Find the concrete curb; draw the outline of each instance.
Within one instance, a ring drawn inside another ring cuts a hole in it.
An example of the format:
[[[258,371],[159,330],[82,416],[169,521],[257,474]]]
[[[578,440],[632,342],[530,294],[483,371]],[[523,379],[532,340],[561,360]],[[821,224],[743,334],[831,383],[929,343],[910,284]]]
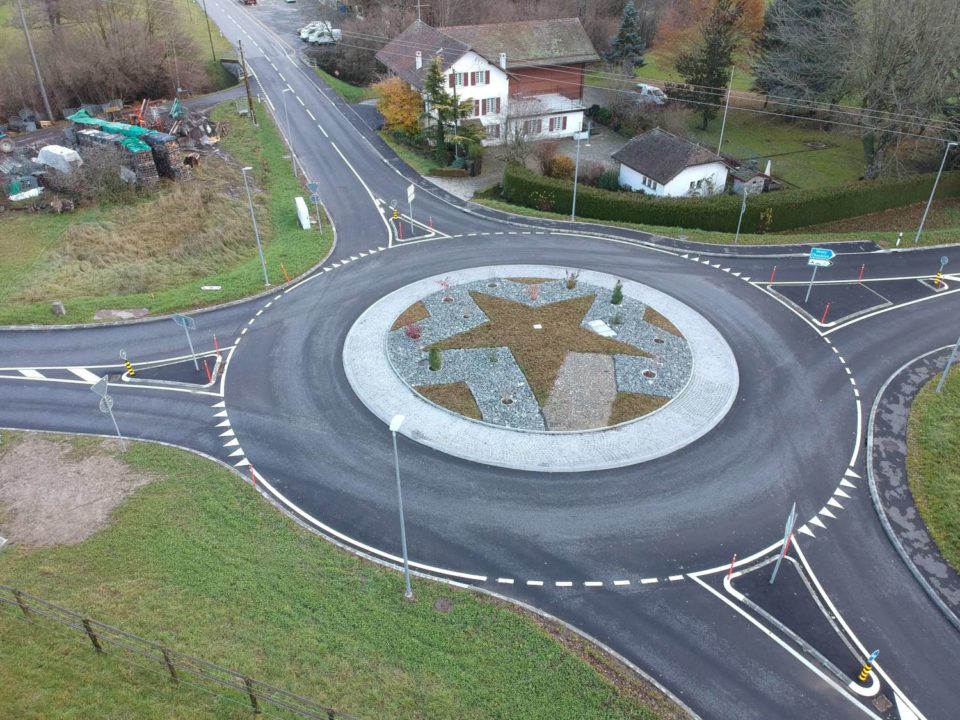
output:
[[[889,385],[906,369],[929,356],[948,350],[953,346],[949,345],[925,353],[907,362],[892,374],[884,383],[876,397],[869,416],[867,435],[867,455],[866,462],[868,483],[875,510],[890,541],[916,580],[952,625],[960,632],[960,618],[951,610],[915,564],[900,541],[889,520],[877,487],[875,476],[873,456],[874,438],[874,425],[877,412]]]

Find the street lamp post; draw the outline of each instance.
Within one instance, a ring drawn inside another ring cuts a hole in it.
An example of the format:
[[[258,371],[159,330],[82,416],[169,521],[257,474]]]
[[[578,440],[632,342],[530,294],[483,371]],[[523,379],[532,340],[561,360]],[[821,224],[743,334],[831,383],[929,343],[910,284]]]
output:
[[[734,242],[737,245],[743,217],[745,213],[746,205],[747,192],[746,188],[746,184],[744,184],[741,207]]]
[[[587,147],[589,147],[589,138],[592,127],[592,121],[588,121],[587,129],[585,133],[582,131],[575,134],[576,140],[576,154],[574,180],[572,199],[571,217],[571,221],[575,221],[577,190],[579,169],[580,149],[580,142],[584,135],[587,142]]]
[[[392,436],[395,464],[400,524],[405,586],[405,598],[412,599],[413,595],[411,587],[409,565],[405,531],[405,527],[398,454],[397,443],[397,433],[405,419],[405,415],[395,415],[392,419],[389,428]]]
[[[257,224],[254,209],[252,202],[252,198],[246,173],[252,170],[252,167],[242,167],[242,173],[250,212],[257,246],[265,284],[268,288],[270,286]]]
[[[919,241],[921,234],[941,176],[951,147],[957,146],[959,142],[953,141],[946,144],[944,154],[937,174],[926,206],[919,225],[915,238],[915,244]]]
[[[291,159],[294,175],[296,178],[296,162],[294,149],[292,141],[292,136],[290,132],[289,116],[286,98],[286,93],[294,91],[289,86],[282,91],[284,115],[285,115],[285,123],[286,127],[287,143],[290,151]]]

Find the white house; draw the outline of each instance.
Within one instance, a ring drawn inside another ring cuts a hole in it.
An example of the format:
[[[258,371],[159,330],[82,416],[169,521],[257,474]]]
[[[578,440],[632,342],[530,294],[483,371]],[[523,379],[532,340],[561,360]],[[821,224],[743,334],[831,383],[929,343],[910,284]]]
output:
[[[729,172],[727,166],[717,154],[704,147],[677,136],[658,127],[633,138],[610,157],[620,162],[619,179],[620,184],[633,190],[662,197],[702,196],[723,193]]]
[[[426,68],[439,57],[447,82],[447,91],[459,98],[473,101],[473,119],[484,127],[485,144],[500,144],[515,132],[531,139],[571,136],[583,127],[583,81],[585,64],[599,59],[579,20],[569,19],[433,28],[417,20],[376,54],[377,59],[417,90],[422,92]]]

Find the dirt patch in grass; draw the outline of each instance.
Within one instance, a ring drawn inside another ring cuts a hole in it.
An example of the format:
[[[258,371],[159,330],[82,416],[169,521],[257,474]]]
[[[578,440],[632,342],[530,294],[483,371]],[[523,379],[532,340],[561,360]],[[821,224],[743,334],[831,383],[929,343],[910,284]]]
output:
[[[426,307],[422,301],[418,301],[405,309],[397,318],[391,328],[392,331],[405,327],[408,325],[419,322],[429,317],[429,313]]]
[[[589,295],[535,307],[474,291],[469,294],[490,321],[465,332],[442,341],[432,346],[440,350],[485,347],[509,347],[542,408],[554,385],[560,368],[569,352],[651,357],[649,354],[625,343],[603,337],[581,326],[581,322],[594,303],[595,295]],[[534,330],[533,325],[540,325],[542,329]]]
[[[14,442],[4,441],[6,446],[0,458],[0,535],[17,544],[30,547],[76,544],[93,534],[107,523],[114,508],[139,487],[151,481],[153,476],[144,472],[136,472],[120,460],[102,454],[107,442],[99,439],[82,438],[75,441],[28,435]]]
[[[915,398],[910,413],[907,442],[907,468],[908,482],[918,510],[941,553],[954,569],[960,571],[960,470],[956,462],[960,455],[960,369],[953,369],[939,396],[934,391],[940,375],[930,381]]]
[[[555,279],[549,278],[521,277],[514,277],[510,278],[505,278],[512,282],[528,285],[531,284],[539,284],[552,281]]]
[[[608,425],[614,425],[634,419],[653,412],[668,402],[669,398],[638,393],[619,392],[612,407]]]
[[[458,382],[448,384],[415,386],[414,390],[432,402],[451,411],[472,419],[481,420],[482,415],[471,391],[465,382]]]
[[[663,315],[653,308],[648,306],[645,310],[643,320],[648,323],[668,333],[678,337],[683,337],[682,333]]]

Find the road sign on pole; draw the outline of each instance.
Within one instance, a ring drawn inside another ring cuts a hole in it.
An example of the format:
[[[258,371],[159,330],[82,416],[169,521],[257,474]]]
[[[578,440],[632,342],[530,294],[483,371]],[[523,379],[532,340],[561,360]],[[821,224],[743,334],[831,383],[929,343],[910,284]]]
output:
[[[812,266],[813,270],[804,301],[804,303],[808,303],[817,271],[819,267],[828,267],[832,265],[831,260],[835,257],[835,253],[832,249],[814,247],[810,249],[808,259],[808,266]]]
[[[321,227],[321,219],[319,205],[320,200],[319,191],[320,186],[319,183],[313,182],[307,183],[307,188],[311,195],[311,200],[315,205],[317,220],[318,231]]]
[[[106,375],[91,388],[96,392],[101,395],[99,403],[99,409],[101,413],[109,414],[120,442],[121,448],[125,453],[126,447],[124,439],[119,429],[113,410],[113,397],[107,394],[106,395],[107,379]]]
[[[796,522],[797,517],[796,508],[796,502],[794,502],[785,524],[783,544],[781,551],[778,557],[769,582],[772,586],[775,580],[781,563],[786,554],[789,550],[791,539]]]
[[[102,398],[107,396],[108,390],[108,376],[104,375],[98,382],[91,386],[91,390],[97,394]]]
[[[415,188],[414,184],[410,184],[407,188],[408,208],[410,224],[411,237],[415,235],[414,231],[412,207],[412,203],[415,197]]]
[[[835,257],[835,253],[832,249],[814,247],[810,249],[809,256],[810,259],[825,260],[831,260]]]
[[[175,323],[184,328],[188,342],[188,344],[195,367],[195,370],[199,372],[199,366],[195,352],[192,344],[192,340],[189,332],[197,327],[192,317],[184,315],[177,314],[172,317]]]

